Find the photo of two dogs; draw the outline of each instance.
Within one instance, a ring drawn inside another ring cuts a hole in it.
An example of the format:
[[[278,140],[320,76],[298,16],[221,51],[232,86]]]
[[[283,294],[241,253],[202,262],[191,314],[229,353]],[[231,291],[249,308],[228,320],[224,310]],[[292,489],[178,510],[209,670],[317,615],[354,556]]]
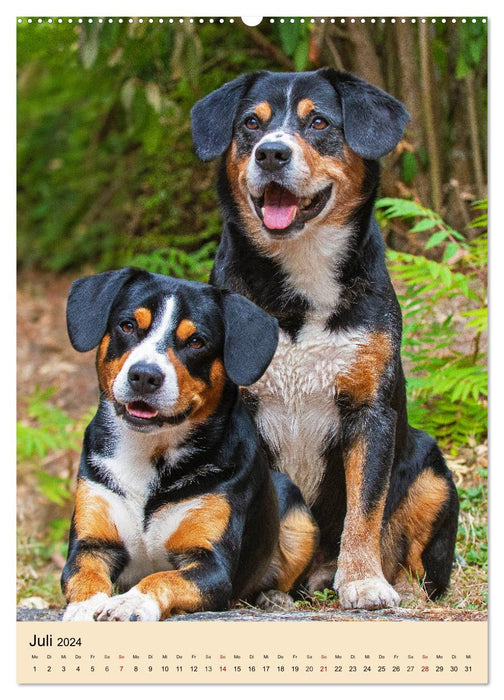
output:
[[[191,114],[194,149],[203,162],[220,158],[218,188],[223,226],[221,240],[208,284],[172,278],[131,267],[83,277],[73,283],[67,303],[68,334],[73,347],[81,353],[95,348],[100,398],[98,409],[85,434],[62,588],[67,601],[65,621],[157,621],[177,613],[226,609],[243,599],[264,608],[291,609],[297,596],[333,588],[343,609],[377,609],[397,606],[412,593],[412,582],[420,581],[426,595],[436,599],[449,587],[457,531],[458,499],[452,477],[435,439],[408,424],[404,377],[400,354],[402,328],[401,311],[385,265],[385,245],[373,211],[379,180],[379,159],[397,147],[410,116],[398,100],[354,75],[328,68],[306,73],[257,72],[240,75],[196,102]]]

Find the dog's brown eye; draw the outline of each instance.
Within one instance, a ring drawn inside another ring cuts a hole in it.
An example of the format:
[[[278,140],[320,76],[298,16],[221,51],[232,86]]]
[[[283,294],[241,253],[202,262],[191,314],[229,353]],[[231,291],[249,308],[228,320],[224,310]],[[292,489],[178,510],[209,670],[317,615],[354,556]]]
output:
[[[328,121],[321,117],[316,117],[312,120],[311,125],[311,127],[317,130],[322,130],[328,127]]]
[[[251,116],[246,119],[244,123],[247,129],[254,130],[258,128],[259,128],[259,123],[258,119],[254,116]]]
[[[198,336],[192,336],[188,341],[186,345],[189,347],[193,349],[201,349],[204,345],[204,341]]]
[[[131,334],[135,331],[136,327],[134,322],[129,320],[127,320],[120,323],[120,327],[123,332],[127,334]]]

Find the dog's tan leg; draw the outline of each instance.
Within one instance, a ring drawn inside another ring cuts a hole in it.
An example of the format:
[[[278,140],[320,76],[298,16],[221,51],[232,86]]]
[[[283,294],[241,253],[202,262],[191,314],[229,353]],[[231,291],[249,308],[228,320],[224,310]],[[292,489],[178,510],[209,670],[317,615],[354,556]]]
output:
[[[112,573],[120,567],[124,556],[124,547],[116,527],[111,518],[107,501],[96,494],[85,480],[80,480],[76,489],[75,508],[72,521],[74,535],[68,562],[64,570],[63,591],[68,603],[63,620],[70,621],[92,620],[97,608],[112,596]]]
[[[318,527],[307,509],[294,507],[287,512],[280,522],[279,538],[276,550],[263,581],[262,587],[265,588],[256,601],[257,605],[265,609],[294,609],[293,599],[288,595],[306,572],[313,558],[318,542],[319,536]]]
[[[367,453],[370,447],[363,439],[359,439],[349,448],[344,461],[345,467],[347,502],[347,514],[345,520],[334,586],[338,593],[341,606],[345,608],[365,608],[369,609],[394,606],[399,605],[400,597],[386,580],[382,570],[380,540],[385,500],[385,493],[370,507],[366,507],[363,497],[364,485],[364,472],[366,465]]]
[[[109,600],[96,617],[97,621],[122,621],[127,620],[154,621],[166,618],[178,612],[190,612],[207,609],[220,609],[228,605],[231,595],[231,583],[227,566],[222,563],[221,555],[216,552],[227,530],[231,510],[228,502],[224,496],[209,494],[200,498],[200,506],[189,514],[165,542],[166,551],[177,559],[177,568],[147,575],[128,591]],[[162,507],[155,516],[162,519],[163,511]]]
[[[436,475],[432,469],[426,468],[416,478],[384,528],[382,540],[382,564],[387,579],[393,583],[395,589],[404,597],[416,596],[422,587],[428,587],[431,582],[427,581],[422,555],[432,538],[435,526],[443,509],[449,498],[449,484],[446,478]]]
[[[203,607],[203,595],[197,584],[190,577],[190,573],[197,565],[192,563],[184,569],[160,572],[152,574],[144,578],[135,586],[125,593],[109,599],[95,617],[99,621],[156,621],[168,617],[177,612],[193,612]]]
[[[296,583],[307,569],[312,559],[318,542],[318,529],[309,512],[304,509],[292,508],[280,522],[280,528],[277,558],[278,574],[278,589],[285,592],[291,591]]]

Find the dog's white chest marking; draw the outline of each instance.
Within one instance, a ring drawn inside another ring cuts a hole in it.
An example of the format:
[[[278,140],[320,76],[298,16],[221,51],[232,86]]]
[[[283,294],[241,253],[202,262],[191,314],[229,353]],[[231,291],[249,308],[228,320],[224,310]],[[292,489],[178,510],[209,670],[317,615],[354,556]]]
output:
[[[361,330],[333,333],[325,330],[323,321],[314,320],[304,325],[295,343],[281,330],[278,348],[272,362],[261,379],[249,389],[260,399],[256,420],[259,431],[275,454],[278,468],[289,475],[300,488],[309,505],[314,504],[325,469],[323,453],[327,446],[338,437],[340,427],[339,412],[335,402],[335,379],[338,375],[349,371],[358,350],[366,342],[367,334]]]
[[[309,222],[302,236],[294,239],[285,241],[278,245],[272,245],[270,254],[281,264],[291,282],[293,289],[304,294],[319,312],[328,313],[337,306],[341,294],[342,288],[337,278],[338,266],[337,261],[342,261],[347,253],[352,234],[352,228],[343,228],[339,229],[329,225],[320,224],[312,231]]]
[[[119,536],[127,551],[130,559],[128,564],[120,576],[117,583],[123,589],[131,587],[146,575],[171,568],[169,561],[169,552],[165,545],[170,536],[175,533],[189,513],[201,506],[201,498],[196,498],[164,506],[152,514],[146,524],[145,517],[145,509],[149,495],[155,487],[159,477],[150,460],[153,448],[152,436],[135,433],[126,428],[119,431],[119,441],[114,455],[106,458],[96,457],[97,466],[111,474],[124,495],[120,495],[99,484],[93,484],[92,488],[96,495],[106,500],[109,506],[111,519],[117,528]],[[182,451],[171,450],[174,459]]]

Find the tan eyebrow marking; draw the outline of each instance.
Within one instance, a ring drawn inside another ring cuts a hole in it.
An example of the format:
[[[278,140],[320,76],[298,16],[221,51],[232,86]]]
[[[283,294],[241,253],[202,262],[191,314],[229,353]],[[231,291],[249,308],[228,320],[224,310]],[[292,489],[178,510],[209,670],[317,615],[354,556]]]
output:
[[[188,319],[183,319],[177,328],[176,333],[177,338],[181,341],[185,341],[192,335],[196,332],[197,329],[194,323]]]
[[[144,307],[140,307],[134,311],[133,315],[140,329],[145,329],[149,328],[152,322],[152,314],[150,310]]]
[[[263,121],[267,121],[271,118],[272,114],[272,110],[270,104],[265,101],[260,103],[255,107],[254,111],[257,116]]]
[[[298,104],[297,109],[297,113],[301,120],[307,117],[309,113],[315,110],[315,105],[312,100],[308,98],[303,98]]]

